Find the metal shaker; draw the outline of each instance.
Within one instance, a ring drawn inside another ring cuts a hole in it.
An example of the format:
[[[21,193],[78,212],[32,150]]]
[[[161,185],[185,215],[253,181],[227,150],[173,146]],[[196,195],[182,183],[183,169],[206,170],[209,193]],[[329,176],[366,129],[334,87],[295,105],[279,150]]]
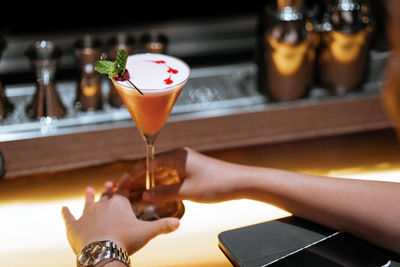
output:
[[[103,105],[102,98],[101,80],[99,74],[94,70],[95,62],[99,59],[101,52],[101,44],[99,40],[94,38],[90,35],[86,35],[75,43],[75,54],[77,66],[80,73],[79,75],[76,93],[76,99],[74,104],[76,108],[82,111],[89,111],[102,109]]]
[[[61,118],[66,115],[66,110],[57,92],[54,77],[58,63],[61,58],[62,50],[51,41],[43,40],[34,43],[28,47],[28,48],[25,52],[26,56],[28,57],[36,75],[36,90],[31,103],[26,108],[26,112],[28,116],[35,119],[39,119],[43,117]]]
[[[264,68],[261,68],[264,89],[269,97],[276,101],[285,101],[298,99],[306,94],[312,81],[315,59],[315,55],[317,42],[316,35],[313,30],[313,26],[307,19],[302,11],[302,0],[277,0],[275,13],[272,18],[268,18],[262,37],[263,61]]]
[[[322,30],[321,50],[319,56],[319,68],[323,85],[332,89],[335,93],[340,95],[357,88],[360,87],[366,76],[369,58],[369,46],[372,29],[368,12],[368,7],[365,1],[341,0],[335,0],[332,4],[328,5],[324,18]]]

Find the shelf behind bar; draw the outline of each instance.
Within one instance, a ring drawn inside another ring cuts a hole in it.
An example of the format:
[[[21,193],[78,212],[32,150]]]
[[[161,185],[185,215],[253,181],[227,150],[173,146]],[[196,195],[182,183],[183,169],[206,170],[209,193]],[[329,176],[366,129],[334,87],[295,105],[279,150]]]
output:
[[[338,98],[330,98],[322,100],[302,100],[284,103],[277,105],[258,104],[242,108],[240,112],[233,112],[230,108],[214,111],[210,114],[198,112],[198,116],[192,116],[188,117],[185,113],[173,115],[163,129],[156,143],[156,151],[162,151],[182,146],[189,146],[202,151],[210,151],[219,149],[280,142],[351,133],[389,128],[390,123],[383,109],[379,93],[373,94],[356,94]],[[103,164],[124,160],[130,160],[140,158],[145,155],[145,147],[143,141],[133,124],[114,128],[83,132],[4,142],[0,143],[0,148],[6,159],[6,173],[5,178],[13,178],[24,175],[59,171]]]

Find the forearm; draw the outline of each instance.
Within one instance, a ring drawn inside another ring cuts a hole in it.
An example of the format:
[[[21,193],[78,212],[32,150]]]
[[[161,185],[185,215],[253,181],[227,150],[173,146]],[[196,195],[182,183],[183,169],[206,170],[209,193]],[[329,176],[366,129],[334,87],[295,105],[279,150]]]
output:
[[[248,198],[266,202],[288,211],[297,216],[340,230],[346,231],[400,253],[400,184],[372,181],[368,181],[322,177],[302,174],[272,169],[241,166],[236,172],[238,184],[242,184],[242,196]]]

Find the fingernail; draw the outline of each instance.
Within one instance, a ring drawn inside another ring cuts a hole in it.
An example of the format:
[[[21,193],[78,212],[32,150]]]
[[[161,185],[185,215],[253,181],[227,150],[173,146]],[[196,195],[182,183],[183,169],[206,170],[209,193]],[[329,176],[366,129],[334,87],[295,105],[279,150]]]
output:
[[[86,188],[86,193],[93,193],[94,192],[94,188],[90,186],[89,186],[87,187]]]
[[[180,224],[180,220],[177,218],[172,218],[169,220],[169,224],[172,229],[176,229],[178,228]]]

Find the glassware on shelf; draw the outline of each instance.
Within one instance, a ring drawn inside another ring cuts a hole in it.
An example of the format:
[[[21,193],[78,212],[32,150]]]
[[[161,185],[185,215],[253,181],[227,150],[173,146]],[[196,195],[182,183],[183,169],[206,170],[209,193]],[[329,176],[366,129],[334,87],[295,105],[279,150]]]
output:
[[[266,91],[268,96],[277,101],[286,101],[300,98],[306,94],[312,81],[315,62],[315,56],[318,39],[313,30],[313,25],[302,12],[302,0],[278,0],[276,3],[276,9],[271,19],[269,13],[262,19],[266,21],[261,23],[263,27],[261,34],[261,64],[259,76],[262,91]]]
[[[153,161],[154,159],[154,144],[157,136],[165,124],[174,105],[189,76],[190,70],[186,63],[176,58],[160,54],[156,54],[146,53],[129,56],[126,67],[130,74],[130,80],[143,94],[139,93],[129,82],[125,81],[122,82],[111,79],[114,85],[120,94],[138,130],[146,144],[146,170],[143,180],[135,181],[141,184],[137,191],[131,193],[132,206],[136,214],[140,219],[147,220],[155,220],[160,218],[169,216],[182,217],[184,212],[184,207],[182,202],[173,202],[158,204],[152,204],[143,201],[141,197],[142,192],[160,184],[155,173]]]
[[[56,69],[62,54],[61,49],[51,41],[45,40],[38,41],[29,46],[25,52],[26,56],[28,57],[36,75],[36,90],[31,103],[26,108],[26,112],[29,117],[35,119],[39,119],[43,117],[60,118],[66,116],[66,110],[56,89],[56,85],[54,79]]]
[[[333,90],[337,94],[341,95],[360,87],[366,76],[369,58],[369,46],[372,27],[370,23],[369,8],[365,1],[347,0],[335,0],[332,4],[327,5],[326,12],[324,16],[321,29],[322,29],[321,48],[319,55],[319,69],[322,83]]]
[[[101,82],[100,76],[94,69],[95,62],[99,59],[101,52],[101,42],[90,35],[86,35],[75,43],[75,53],[77,65],[80,72],[76,94],[76,99],[74,104],[76,108],[82,111],[90,111],[102,109],[103,105]]]
[[[12,113],[14,109],[14,105],[10,102],[6,95],[5,90],[0,80],[0,120],[5,118],[10,114]],[[3,52],[6,48],[7,44],[6,40],[2,37],[0,35],[0,59]]]
[[[135,41],[133,37],[126,34],[122,32],[120,32],[115,36],[110,39],[108,44],[110,49],[110,53],[109,55],[111,60],[114,61],[116,57],[117,51],[120,49],[124,49],[127,53],[128,55],[132,55],[134,52],[134,47]],[[125,105],[124,104],[120,96],[112,83],[111,82],[110,89],[108,99],[110,105],[114,107],[122,107]]]

